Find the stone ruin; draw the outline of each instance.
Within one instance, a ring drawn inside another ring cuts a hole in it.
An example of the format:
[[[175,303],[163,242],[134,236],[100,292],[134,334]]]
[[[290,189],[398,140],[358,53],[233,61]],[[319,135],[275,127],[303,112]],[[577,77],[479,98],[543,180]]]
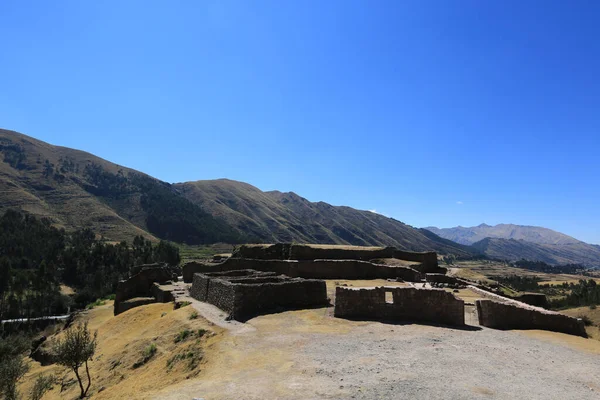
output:
[[[183,266],[183,276],[184,282],[191,283],[195,272],[228,271],[242,269],[252,269],[260,271],[270,271],[293,277],[299,277],[311,279],[399,279],[407,281],[418,282],[423,279],[425,273],[447,273],[446,269],[438,266],[436,252],[409,252],[396,249],[392,247],[371,247],[363,248],[352,246],[302,245],[282,243],[271,245],[244,245],[237,249],[230,258],[220,264],[191,262]],[[376,262],[384,259],[402,261],[402,265],[391,265],[383,264]]]
[[[257,271],[250,269],[221,272],[195,273],[193,278],[193,282],[190,292],[191,296],[198,300],[212,304],[228,313],[228,319],[243,321],[258,315],[278,311],[326,306],[330,302],[327,298],[326,285],[323,280],[294,278],[272,272]]]
[[[131,270],[135,272],[129,279],[120,281],[117,286],[114,304],[114,316],[132,308],[157,302],[169,302],[174,300],[171,282],[177,280],[177,274],[165,264],[158,263],[138,266]]]
[[[335,317],[354,319],[369,319],[403,321],[415,321],[448,325],[461,326],[465,325],[464,301],[442,289],[424,289],[412,287],[383,287],[370,288],[336,287],[336,298],[334,312]]]
[[[434,286],[468,287],[486,298],[475,302],[480,325],[500,329],[542,329],[586,336],[582,320],[526,304],[520,301],[541,305],[545,305],[545,297],[527,294],[514,300],[492,293],[492,289],[461,279],[446,275],[446,269],[437,266],[437,256],[435,252],[415,253],[390,248],[363,248],[343,246],[277,244],[273,245],[244,245],[237,249],[231,258],[219,263],[189,263],[183,266],[183,282],[192,283],[189,294],[195,299],[212,304],[226,312],[230,318],[243,321],[255,316],[276,311],[325,306],[329,304],[324,279],[381,279],[426,282]],[[353,288],[337,287],[334,316],[344,318],[416,321],[459,326],[465,323],[464,302],[445,290],[408,287]],[[176,292],[183,289],[170,283],[177,278],[173,271],[161,265],[137,266],[132,277],[119,283],[114,306],[115,315],[137,306],[157,302],[169,302],[182,293]],[[400,260],[400,264],[394,264],[393,260]]]
[[[486,299],[480,299],[475,301],[479,322],[481,326],[497,329],[537,329],[565,333],[585,337],[587,337],[584,323],[581,319],[572,317],[504,297],[473,287],[471,289],[483,295]]]

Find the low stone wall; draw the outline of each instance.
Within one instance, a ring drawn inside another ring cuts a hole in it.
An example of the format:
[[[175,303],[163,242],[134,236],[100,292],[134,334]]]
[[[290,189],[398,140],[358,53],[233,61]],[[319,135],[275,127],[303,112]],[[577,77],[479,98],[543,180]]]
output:
[[[167,268],[158,267],[156,268],[149,268],[143,269],[137,274],[126,280],[120,281],[117,286],[114,304],[114,315],[118,315],[120,308],[119,304],[126,300],[138,297],[147,297],[152,295],[152,288],[154,283],[157,282],[162,283],[171,280],[173,277],[171,271]]]
[[[457,298],[453,294],[440,289],[424,289],[400,287],[353,288],[347,287],[336,287],[336,295],[334,315],[343,318],[376,319],[426,322],[460,326],[464,324],[464,301]],[[386,300],[386,293],[391,293],[391,299]]]
[[[414,264],[414,265],[410,267],[422,273],[429,273],[440,274],[444,275],[447,274],[448,270],[447,268],[438,266],[439,265],[434,265],[423,263],[419,264]]]
[[[155,303],[156,299],[153,297],[138,297],[129,299],[119,303],[115,303],[114,315],[117,315],[126,311],[130,309],[144,305]]]
[[[515,301],[508,300],[500,301],[488,299],[475,300],[479,319],[479,324],[490,328],[501,329],[538,329],[558,332],[587,337],[584,324],[582,320]]]
[[[328,302],[325,282],[321,280],[294,278],[283,276],[277,276],[272,272],[256,272],[250,275],[247,270],[243,271],[229,271],[229,273],[198,273],[194,275],[192,287],[190,291],[191,296],[198,300],[210,303],[228,313],[229,317],[240,321],[244,321],[255,316],[273,311],[321,306],[326,306]]]
[[[424,275],[427,282],[438,283],[443,283],[453,285],[469,285],[470,283],[455,277],[444,275],[442,274],[428,273]]]
[[[438,267],[437,252],[413,252],[397,249],[393,247],[372,247],[350,246],[326,245],[310,245],[283,243],[269,245],[242,245],[232,254],[232,258],[238,258],[272,260],[358,260],[367,261],[380,258],[395,258],[408,261],[413,261],[418,262],[430,267]],[[439,272],[437,271],[426,271],[429,272]]]
[[[429,265],[436,266],[438,265],[437,256],[437,252],[412,252],[395,249],[394,248],[393,257],[394,258],[410,261],[414,261]]]
[[[417,282],[421,281],[423,277],[421,273],[411,268],[405,267],[397,267],[375,264],[369,262],[356,260],[266,260],[231,258],[218,265],[211,264],[189,263],[183,266],[183,276],[184,282],[191,283],[195,273],[218,272],[246,269],[261,271],[272,272],[293,277],[299,277],[313,279],[394,279],[399,278],[406,281]]]
[[[337,260],[360,260],[367,261],[378,258],[393,258],[394,251],[394,247],[372,247],[358,248],[360,247],[326,246],[292,245],[290,252],[290,259],[301,260],[314,260],[318,259]]]
[[[152,296],[155,298],[156,302],[162,303],[166,303],[174,301],[173,290],[174,289],[172,285],[162,285],[158,283],[154,283],[152,286],[151,291]]]
[[[545,308],[549,308],[549,306],[546,295],[542,293],[524,293],[524,294],[511,298],[513,299],[533,306]]]
[[[321,280],[296,278],[292,278],[278,282],[251,284],[245,284],[237,287],[236,296],[236,306],[232,314],[232,318],[243,321],[254,316],[274,311],[294,309],[299,309],[315,307],[322,307],[329,304],[327,297],[326,284]]]

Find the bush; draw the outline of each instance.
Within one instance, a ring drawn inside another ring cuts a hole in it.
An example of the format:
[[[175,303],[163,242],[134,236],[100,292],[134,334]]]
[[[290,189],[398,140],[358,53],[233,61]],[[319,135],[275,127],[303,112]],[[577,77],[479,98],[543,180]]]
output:
[[[581,315],[577,317],[581,319],[582,319],[584,323],[585,326],[591,326],[593,323],[591,319],[586,315]]]
[[[32,389],[30,396],[30,400],[41,400],[44,395],[47,391],[51,390],[53,386],[56,378],[52,375],[47,376],[42,374],[38,376]]]
[[[197,319],[198,317],[199,316],[197,311],[192,311],[194,312],[190,313],[189,318],[191,320]]]
[[[10,336],[5,338],[0,338],[0,396],[9,400],[18,398],[19,394],[17,388],[17,383],[25,374],[29,369],[29,365],[25,362],[24,354],[29,348],[29,344],[27,340],[24,336]]]
[[[590,311],[591,310],[595,310],[597,308],[596,304],[593,304],[589,306]]]
[[[142,358],[133,365],[133,369],[138,368],[145,364],[155,355],[157,351],[157,346],[153,343],[150,344],[150,345],[145,348],[142,354]]]
[[[190,336],[191,336],[193,332],[187,329],[184,329],[177,334],[174,340],[175,343],[178,343],[185,340]]]
[[[199,338],[201,338],[208,333],[209,333],[209,331],[205,329],[199,329],[197,332],[198,339]]]
[[[184,352],[179,353],[169,358],[166,365],[168,370],[170,370],[180,361],[187,360],[186,369],[191,371],[195,369],[199,364],[203,357],[202,349],[196,348],[191,348]]]

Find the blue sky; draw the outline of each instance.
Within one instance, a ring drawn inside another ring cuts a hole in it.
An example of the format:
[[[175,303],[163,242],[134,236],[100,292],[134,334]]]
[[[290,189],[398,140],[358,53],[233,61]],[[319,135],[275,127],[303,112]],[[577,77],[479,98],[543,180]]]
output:
[[[247,182],[265,190],[293,191],[311,200],[374,210],[416,226],[440,226],[512,223],[545,226],[593,243],[600,243],[600,74],[600,3],[593,1],[181,1],[5,1],[0,2],[0,125],[51,143],[81,149],[171,182],[227,177]]]

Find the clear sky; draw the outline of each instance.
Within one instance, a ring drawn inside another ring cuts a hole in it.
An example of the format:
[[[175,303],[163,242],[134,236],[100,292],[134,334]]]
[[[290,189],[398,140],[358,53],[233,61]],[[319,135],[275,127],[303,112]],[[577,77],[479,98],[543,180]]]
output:
[[[380,212],[415,226],[439,226],[509,223],[546,226],[595,244],[600,241],[600,1],[545,1],[346,1],[65,1],[1,0],[0,5],[0,125],[51,143],[81,149],[171,182],[225,177],[250,183],[264,190],[293,191],[309,199]]]

